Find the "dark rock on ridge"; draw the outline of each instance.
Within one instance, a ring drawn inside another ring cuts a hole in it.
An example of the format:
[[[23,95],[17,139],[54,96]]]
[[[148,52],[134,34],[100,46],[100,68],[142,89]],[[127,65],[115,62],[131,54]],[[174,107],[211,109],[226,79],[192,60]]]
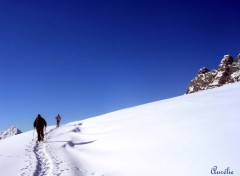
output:
[[[225,55],[221,61],[219,65],[217,70],[213,69],[214,70],[210,70],[205,67],[201,68],[196,76],[193,80],[191,80],[186,92],[186,94],[192,93],[203,90],[219,87],[225,84],[234,83],[240,81],[240,53],[234,62],[233,57],[229,55]]]

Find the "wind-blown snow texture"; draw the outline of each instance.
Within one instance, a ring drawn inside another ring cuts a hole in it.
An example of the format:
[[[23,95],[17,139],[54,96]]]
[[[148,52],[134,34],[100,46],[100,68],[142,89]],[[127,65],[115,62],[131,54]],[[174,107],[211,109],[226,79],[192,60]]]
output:
[[[217,166],[218,171],[223,171],[228,168],[236,175],[240,175],[240,170],[239,166],[240,160],[240,144],[239,140],[240,132],[240,119],[239,115],[240,93],[240,84],[236,83],[221,87],[192,94],[177,97],[122,110],[96,117],[66,124],[57,128],[52,126],[47,128],[45,143],[36,144],[36,134],[33,142],[33,131],[26,132],[0,141],[0,165],[1,175],[8,176],[19,175],[23,176],[34,175],[73,176],[140,176],[144,175],[149,176],[159,176],[163,175],[170,176],[210,176],[212,167]]]

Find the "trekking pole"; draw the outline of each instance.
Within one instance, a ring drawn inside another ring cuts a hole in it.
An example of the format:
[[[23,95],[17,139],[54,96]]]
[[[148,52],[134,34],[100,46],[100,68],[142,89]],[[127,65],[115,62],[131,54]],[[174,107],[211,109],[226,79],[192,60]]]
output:
[[[31,140],[34,140],[34,135],[35,129],[34,127],[33,134],[33,139]]]
[[[46,137],[45,139],[46,135],[45,137],[46,133],[46,125],[45,128],[45,132],[44,137],[46,142]],[[43,133],[44,133],[44,132],[43,131]]]

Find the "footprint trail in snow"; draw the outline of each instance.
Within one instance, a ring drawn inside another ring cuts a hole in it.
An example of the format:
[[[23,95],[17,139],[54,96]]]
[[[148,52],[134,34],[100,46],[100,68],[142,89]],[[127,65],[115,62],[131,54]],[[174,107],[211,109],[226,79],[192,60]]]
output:
[[[21,176],[31,176],[29,175],[37,176],[52,175],[53,166],[51,158],[49,154],[49,148],[46,143],[40,142],[41,143],[34,142],[36,141],[31,141],[26,147],[26,154],[25,167],[21,169]],[[48,134],[52,132],[52,130],[48,133],[46,133],[46,138],[48,138]]]
[[[105,175],[94,171],[89,170],[89,169],[84,167],[82,164],[81,158],[79,158],[79,150],[84,149],[84,145],[92,144],[95,140],[90,140],[85,142],[81,142],[82,139],[79,139],[80,128],[78,127],[82,125],[74,125],[72,131],[67,128],[54,128],[48,131],[45,135],[45,141],[39,143],[35,141],[30,141],[25,150],[26,152],[24,167],[21,169],[20,176],[67,176],[71,175],[76,176],[101,176]]]

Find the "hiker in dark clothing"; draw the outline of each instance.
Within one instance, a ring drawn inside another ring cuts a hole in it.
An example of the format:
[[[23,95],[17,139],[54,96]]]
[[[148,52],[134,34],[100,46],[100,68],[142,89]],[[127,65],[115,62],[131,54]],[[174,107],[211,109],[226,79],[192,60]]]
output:
[[[56,119],[56,123],[57,125],[55,126],[59,127],[59,126],[61,119],[60,115],[58,114],[55,119]]]
[[[46,129],[47,124],[44,118],[42,117],[41,116],[39,113],[35,120],[33,125],[36,130],[38,134],[38,141],[43,141],[44,139],[44,126]]]

